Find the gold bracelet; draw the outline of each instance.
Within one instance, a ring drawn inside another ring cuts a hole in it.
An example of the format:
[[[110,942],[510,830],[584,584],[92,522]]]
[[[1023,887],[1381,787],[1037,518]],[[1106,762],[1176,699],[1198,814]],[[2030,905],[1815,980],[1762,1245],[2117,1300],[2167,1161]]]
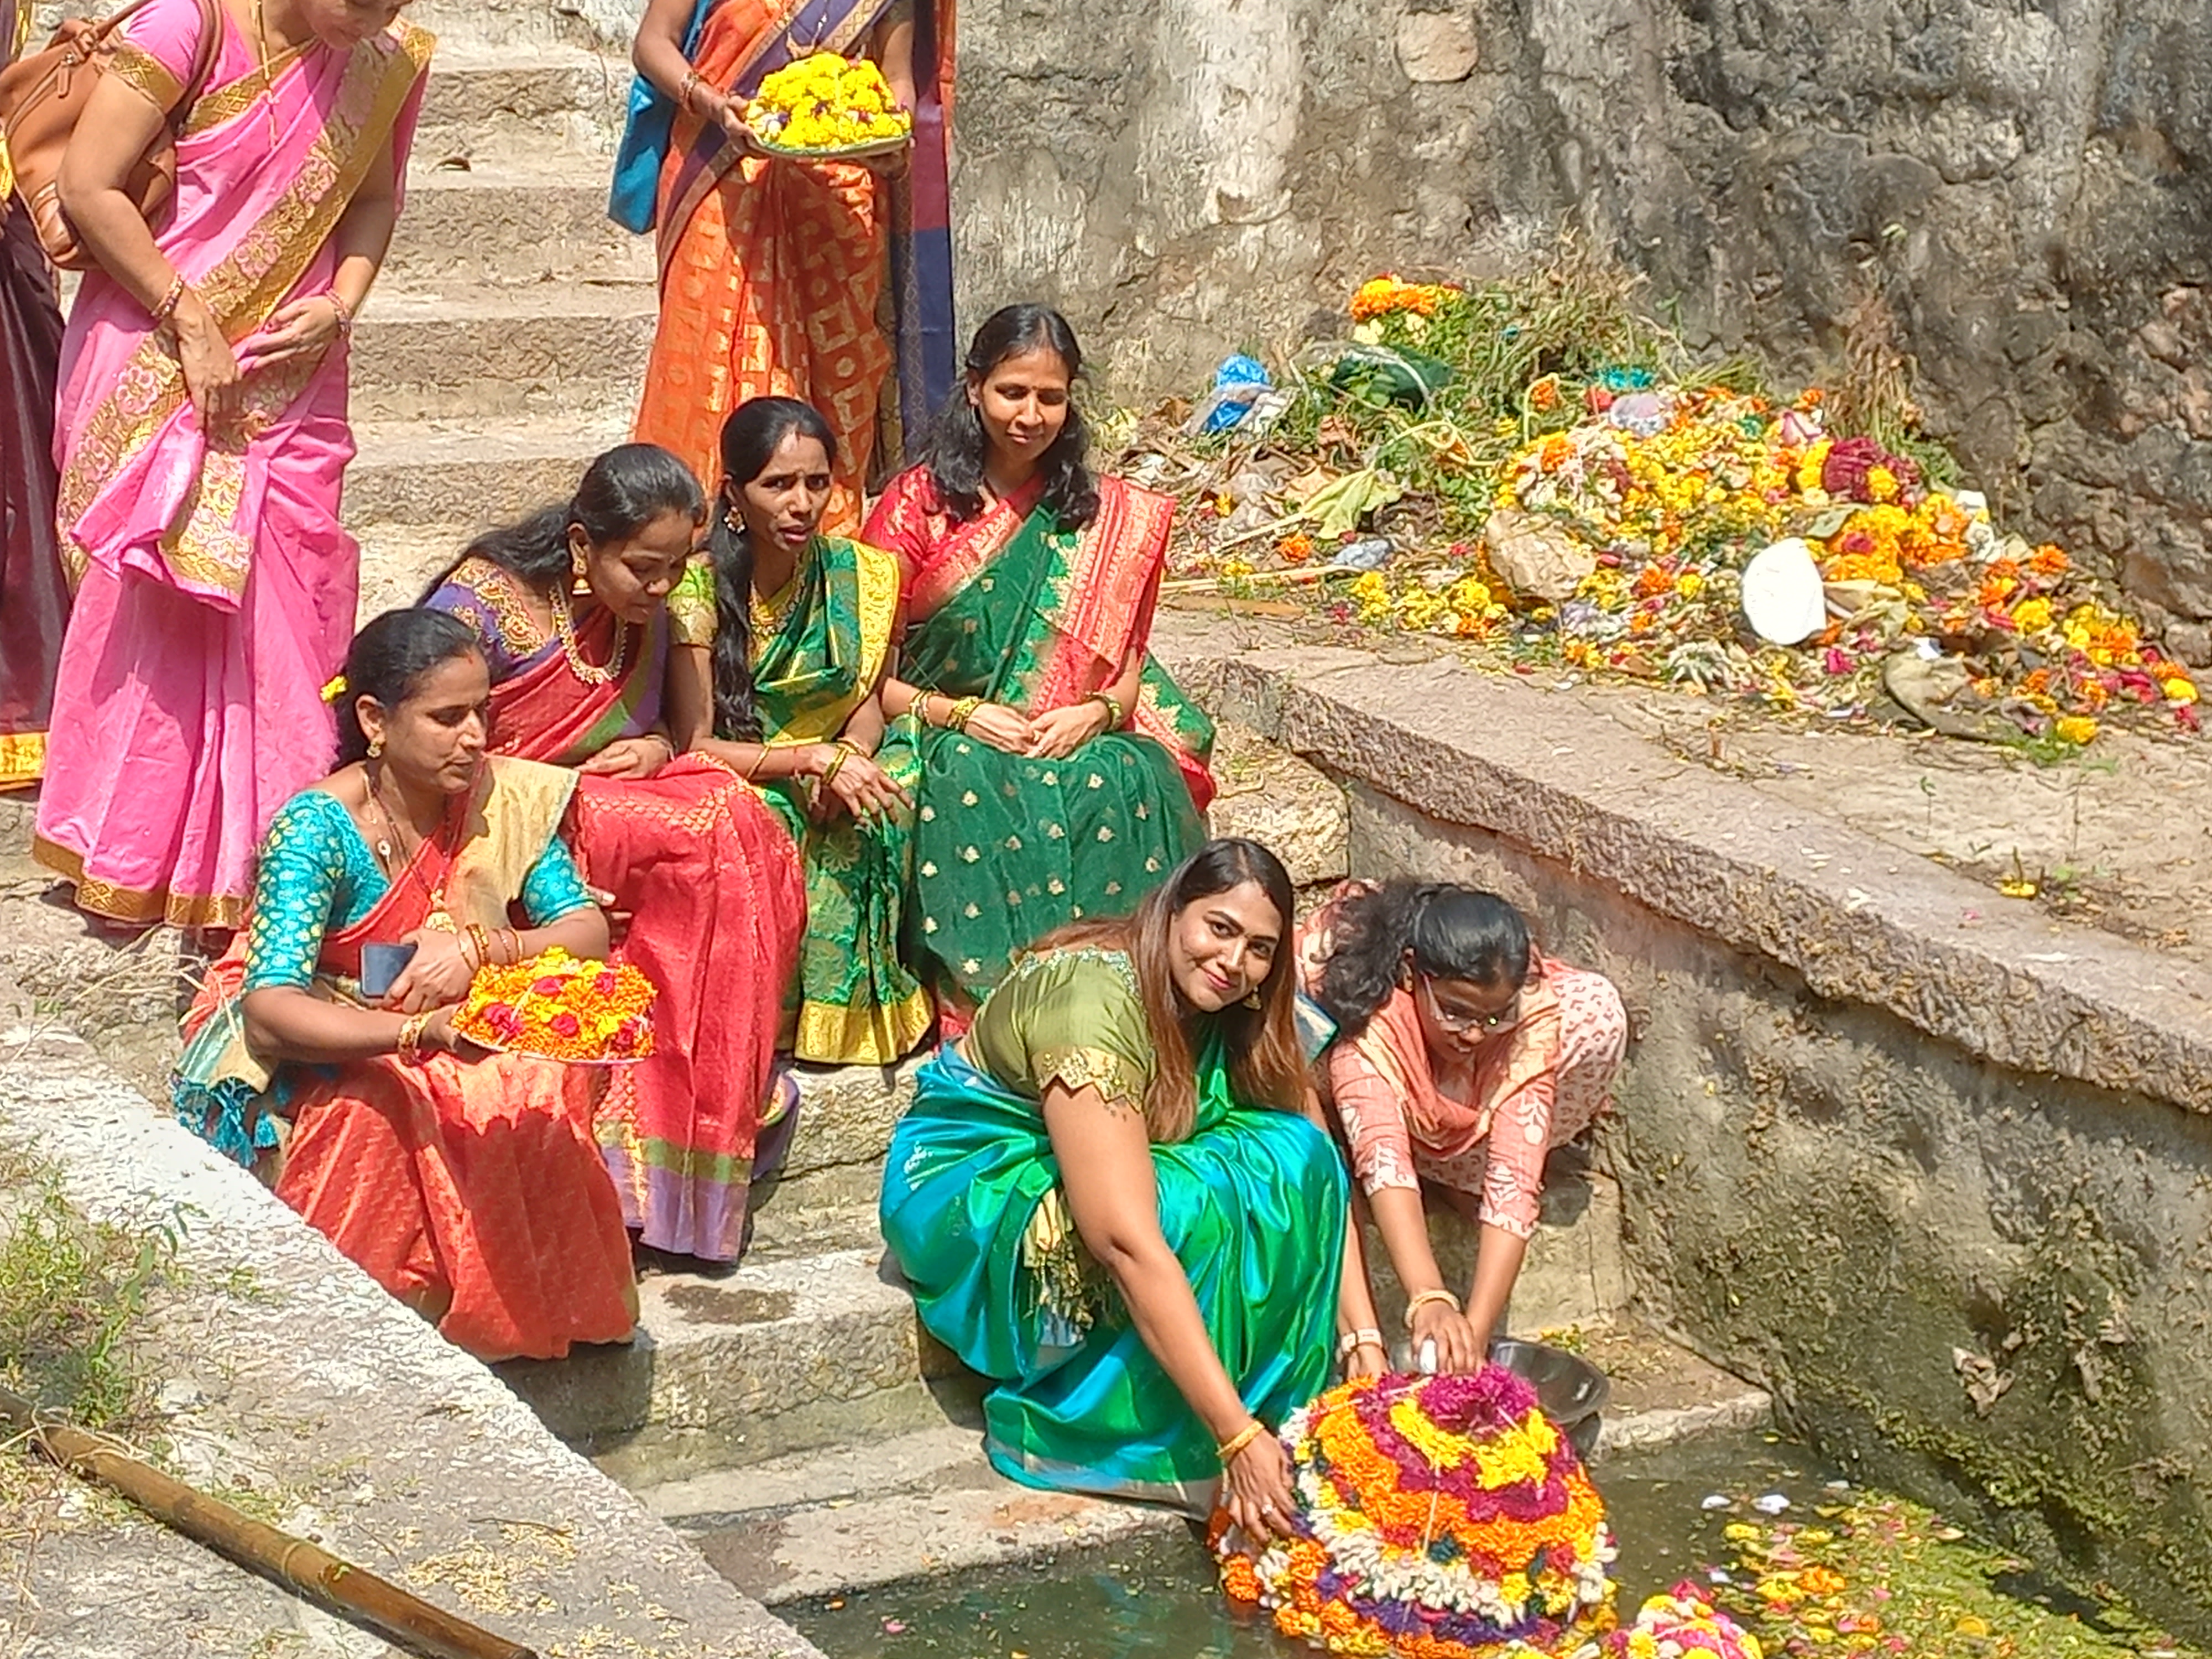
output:
[[[180,274],[176,276],[162,298],[153,309],[150,314],[156,329],[168,325],[173,321],[174,314],[188,287],[185,278]]]
[[[1218,1460],[1224,1468],[1239,1454],[1267,1432],[1264,1425],[1255,1417],[1240,1431],[1217,1448]]]
[[[689,69],[679,88],[678,102],[683,112],[695,116],[698,113],[693,105],[692,95],[702,80],[696,69]]]
[[[1119,730],[1124,724],[1126,711],[1119,701],[1108,692],[1097,691],[1088,695],[1085,700],[1099,702],[1104,705],[1110,716],[1109,731]]]
[[[432,1012],[426,1011],[409,1017],[399,1029],[395,1043],[395,1055],[404,1064],[419,1065],[422,1059],[418,1048],[422,1036],[433,1017]]]
[[[1405,1325],[1409,1334],[1413,1331],[1416,1316],[1420,1309],[1432,1304],[1443,1304],[1449,1306],[1455,1314],[1462,1311],[1458,1299],[1448,1291],[1437,1288],[1417,1292],[1409,1298],[1405,1313]]]
[[[1387,1352],[1381,1331],[1374,1328],[1358,1328],[1346,1333],[1337,1344],[1336,1357],[1340,1361],[1345,1360],[1361,1347],[1372,1346]]]
[[[858,755],[857,746],[841,739],[836,745],[836,751],[830,762],[821,775],[820,786],[824,788],[830,787],[838,773],[848,760]]]
[[[964,732],[974,714],[982,704],[983,699],[977,696],[969,696],[955,701],[948,714],[946,727],[956,732]]]

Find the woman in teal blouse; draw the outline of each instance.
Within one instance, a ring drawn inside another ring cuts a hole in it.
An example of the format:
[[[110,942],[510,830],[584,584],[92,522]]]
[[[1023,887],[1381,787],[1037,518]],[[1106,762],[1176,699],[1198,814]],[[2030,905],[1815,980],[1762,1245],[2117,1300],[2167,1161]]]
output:
[[[1130,919],[1062,929],[1036,944],[981,1006],[970,1031],[925,1066],[886,1163],[881,1221],[928,1329],[996,1385],[986,1402],[989,1455],[1001,1473],[1026,1484],[1162,1502],[1203,1514],[1220,1493],[1237,1522],[1261,1537],[1281,1531],[1293,1510],[1285,1454],[1267,1429],[1326,1387],[1343,1282],[1352,1324],[1372,1324],[1364,1283],[1342,1275],[1348,1188],[1337,1152],[1315,1119],[1293,1014],[1290,883],[1279,860],[1255,842],[1214,841],[1178,867]]]

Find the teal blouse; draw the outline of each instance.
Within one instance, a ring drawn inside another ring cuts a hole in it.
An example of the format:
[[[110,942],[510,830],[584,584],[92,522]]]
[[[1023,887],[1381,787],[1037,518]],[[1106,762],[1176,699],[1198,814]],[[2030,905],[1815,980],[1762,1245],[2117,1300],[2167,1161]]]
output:
[[[276,988],[306,988],[311,984],[326,933],[350,927],[365,916],[387,895],[391,884],[343,804],[322,789],[308,789],[293,798],[278,813],[264,841],[252,901],[243,992]],[[557,836],[550,839],[526,876],[520,898],[533,926],[544,927],[592,902],[566,845]]]

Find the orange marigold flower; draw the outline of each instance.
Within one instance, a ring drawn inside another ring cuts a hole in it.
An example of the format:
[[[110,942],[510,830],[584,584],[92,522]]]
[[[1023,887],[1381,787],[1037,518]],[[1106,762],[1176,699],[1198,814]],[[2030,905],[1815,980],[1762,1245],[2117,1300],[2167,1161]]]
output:
[[[2037,546],[2031,554],[2028,562],[2028,568],[2036,576],[2049,579],[2065,574],[2071,568],[2069,556],[2056,544],[2044,544]]]
[[[1633,591],[1638,599],[1648,599],[1671,592],[1674,586],[1673,574],[1656,562],[1645,564],[1639,573]]]

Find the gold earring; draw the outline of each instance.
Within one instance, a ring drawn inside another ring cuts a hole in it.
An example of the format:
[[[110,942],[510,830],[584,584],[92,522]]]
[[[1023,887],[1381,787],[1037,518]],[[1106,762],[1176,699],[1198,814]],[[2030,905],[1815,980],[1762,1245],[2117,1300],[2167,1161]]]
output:
[[[1243,1006],[1248,1009],[1257,1011],[1262,1007],[1262,1000],[1259,990],[1255,989],[1243,1000]]]
[[[722,517],[725,526],[733,533],[742,533],[744,527],[742,515],[735,504],[728,504]]]
[[[380,758],[383,751],[384,741],[380,734],[371,738],[368,744],[367,754],[368,757],[372,760]]]

